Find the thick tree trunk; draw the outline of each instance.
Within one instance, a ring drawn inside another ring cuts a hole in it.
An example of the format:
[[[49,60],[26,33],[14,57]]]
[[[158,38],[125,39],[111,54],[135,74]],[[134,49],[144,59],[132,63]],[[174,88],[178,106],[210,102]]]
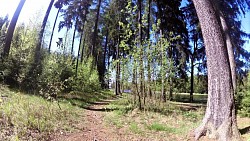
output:
[[[55,28],[58,17],[61,9],[60,7],[57,12],[56,16],[53,27],[51,35],[50,40],[48,51],[50,54],[51,49],[52,41]]]
[[[12,18],[8,28],[6,37],[5,41],[5,45],[3,51],[3,57],[7,57],[9,54],[11,43],[13,35],[17,21],[19,17],[21,11],[26,0],[20,0],[20,1],[16,10]]]
[[[241,140],[239,130],[238,132],[236,120],[234,99],[233,90],[233,86],[232,82],[230,69],[229,60],[225,39],[223,35],[223,29],[218,17],[216,16],[216,12],[210,0],[193,0],[198,16],[200,22],[205,45],[207,58],[208,74],[208,99],[206,112],[202,123],[195,131],[195,139],[198,140],[202,136],[207,134],[208,137],[216,139],[220,141],[237,141]]]

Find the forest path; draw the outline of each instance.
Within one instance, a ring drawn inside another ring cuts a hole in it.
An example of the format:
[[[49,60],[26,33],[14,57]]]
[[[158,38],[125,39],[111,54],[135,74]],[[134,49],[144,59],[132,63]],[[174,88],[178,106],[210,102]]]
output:
[[[111,123],[107,122],[106,116],[110,114],[115,109],[111,109],[107,108],[110,103],[119,99],[118,97],[114,97],[106,100],[102,100],[98,102],[91,103],[91,105],[83,110],[83,116],[80,122],[76,126],[78,130],[74,132],[70,133],[66,133],[58,134],[53,137],[52,141],[184,141],[193,141],[194,139],[191,132],[187,136],[183,134],[183,136],[177,136],[169,134],[157,132],[152,133],[148,134],[149,133],[136,134],[132,132],[128,131],[130,127],[127,125],[122,125],[122,127],[117,127]],[[248,141],[250,134],[250,118],[238,118],[239,128],[241,132],[244,136],[244,140]],[[189,110],[192,109],[197,108],[195,104],[183,104],[181,107]],[[214,141],[203,137],[201,140],[204,141]],[[132,120],[136,120],[136,118],[130,117]],[[180,103],[174,103],[177,105]]]
[[[54,138],[53,141],[116,141],[120,141],[143,140],[147,140],[132,134],[128,134],[123,128],[118,128],[115,126],[106,122],[105,119],[105,115],[109,112],[113,111],[115,109],[110,109],[106,108],[108,104],[112,102],[113,101],[117,100],[117,98],[111,98],[111,99],[99,101],[99,102],[92,103],[92,105],[84,109],[84,117],[82,118],[83,122],[80,123],[83,125],[79,125],[77,126],[82,126],[80,131],[77,132],[64,135],[58,135],[60,136]]]

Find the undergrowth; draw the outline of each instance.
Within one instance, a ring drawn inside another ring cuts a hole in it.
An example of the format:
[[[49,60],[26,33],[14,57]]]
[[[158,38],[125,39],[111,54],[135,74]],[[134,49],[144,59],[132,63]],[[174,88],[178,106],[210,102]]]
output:
[[[180,138],[178,137],[182,136],[184,140],[188,133],[199,125],[201,120],[204,113],[204,108],[196,108],[195,110],[191,110],[188,107],[174,103],[168,102],[164,103],[157,101],[152,100],[146,101],[145,106],[141,111],[132,104],[133,100],[132,95],[128,94],[124,94],[122,98],[118,100],[113,102],[106,107],[114,110],[106,114],[105,119],[108,124],[112,124],[118,128],[126,128],[127,132],[131,132],[137,134],[149,136],[156,135],[155,133],[156,131],[159,138],[164,138],[169,135]]]
[[[59,132],[69,132],[74,130],[73,125],[79,121],[80,114],[82,114],[79,107],[72,106],[69,102],[65,101],[60,102],[60,109],[57,102],[49,101],[41,97],[29,95],[21,94],[23,93],[9,91],[5,89],[1,88],[1,95],[2,103],[0,100],[0,138],[4,140],[28,140],[32,139],[41,140],[49,140],[50,133]]]

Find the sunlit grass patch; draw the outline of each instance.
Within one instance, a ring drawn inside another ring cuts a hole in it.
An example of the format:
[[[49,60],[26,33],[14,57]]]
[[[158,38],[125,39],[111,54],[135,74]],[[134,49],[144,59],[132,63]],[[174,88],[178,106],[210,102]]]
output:
[[[9,138],[15,137],[16,138],[21,138],[26,139],[25,137],[29,136],[34,133],[39,134],[40,137],[43,133],[47,138],[49,134],[58,131],[70,131],[75,129],[71,126],[78,123],[78,118],[82,113],[79,108],[73,106],[69,103],[65,101],[60,103],[61,110],[56,102],[51,102],[41,97],[29,95],[25,95],[21,93],[11,92],[12,91],[7,91],[7,98],[4,102],[0,104],[0,116],[2,127],[0,130],[5,130],[3,129],[9,128],[14,131]],[[0,134],[0,138],[6,138],[8,137],[1,137]],[[33,137],[36,138],[38,137]]]
[[[141,129],[136,122],[132,122],[132,124],[131,122],[129,128],[133,133],[140,134],[142,133],[142,131]]]
[[[156,122],[154,123],[153,123],[150,125],[148,127],[149,130],[160,131],[165,131],[169,133],[175,133],[175,131],[176,133],[175,128],[170,127],[166,125],[164,125]]]

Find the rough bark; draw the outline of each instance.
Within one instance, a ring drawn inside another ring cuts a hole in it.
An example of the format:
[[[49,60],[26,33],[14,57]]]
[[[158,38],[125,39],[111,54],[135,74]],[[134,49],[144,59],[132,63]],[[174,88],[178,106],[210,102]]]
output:
[[[222,26],[217,16],[214,8],[210,0],[193,0],[198,16],[201,25],[205,46],[207,58],[208,74],[208,99],[206,112],[202,123],[195,131],[195,139],[198,140],[202,136],[206,135],[211,138],[214,138],[220,141],[237,141],[241,140],[239,132],[237,128],[233,90],[233,86],[231,76],[228,53],[224,36]]]
[[[12,18],[8,28],[5,41],[5,45],[3,51],[3,57],[7,57],[9,54],[11,43],[13,35],[17,21],[19,17],[21,11],[26,0],[20,0],[20,1],[17,8],[16,9],[15,14],[14,12],[13,18]]]
[[[221,23],[224,33],[224,35],[226,42],[227,49],[229,58],[230,66],[232,80],[234,93],[235,94],[237,90],[236,77],[236,67],[235,60],[234,56],[233,45],[231,41],[231,38],[229,33],[229,29],[227,25],[226,21],[222,13],[220,15],[220,19]]]
[[[51,50],[51,46],[54,32],[56,24],[59,14],[59,13],[61,9],[60,7],[57,12],[56,16],[53,27],[50,39],[50,41],[48,50],[49,54]]]

